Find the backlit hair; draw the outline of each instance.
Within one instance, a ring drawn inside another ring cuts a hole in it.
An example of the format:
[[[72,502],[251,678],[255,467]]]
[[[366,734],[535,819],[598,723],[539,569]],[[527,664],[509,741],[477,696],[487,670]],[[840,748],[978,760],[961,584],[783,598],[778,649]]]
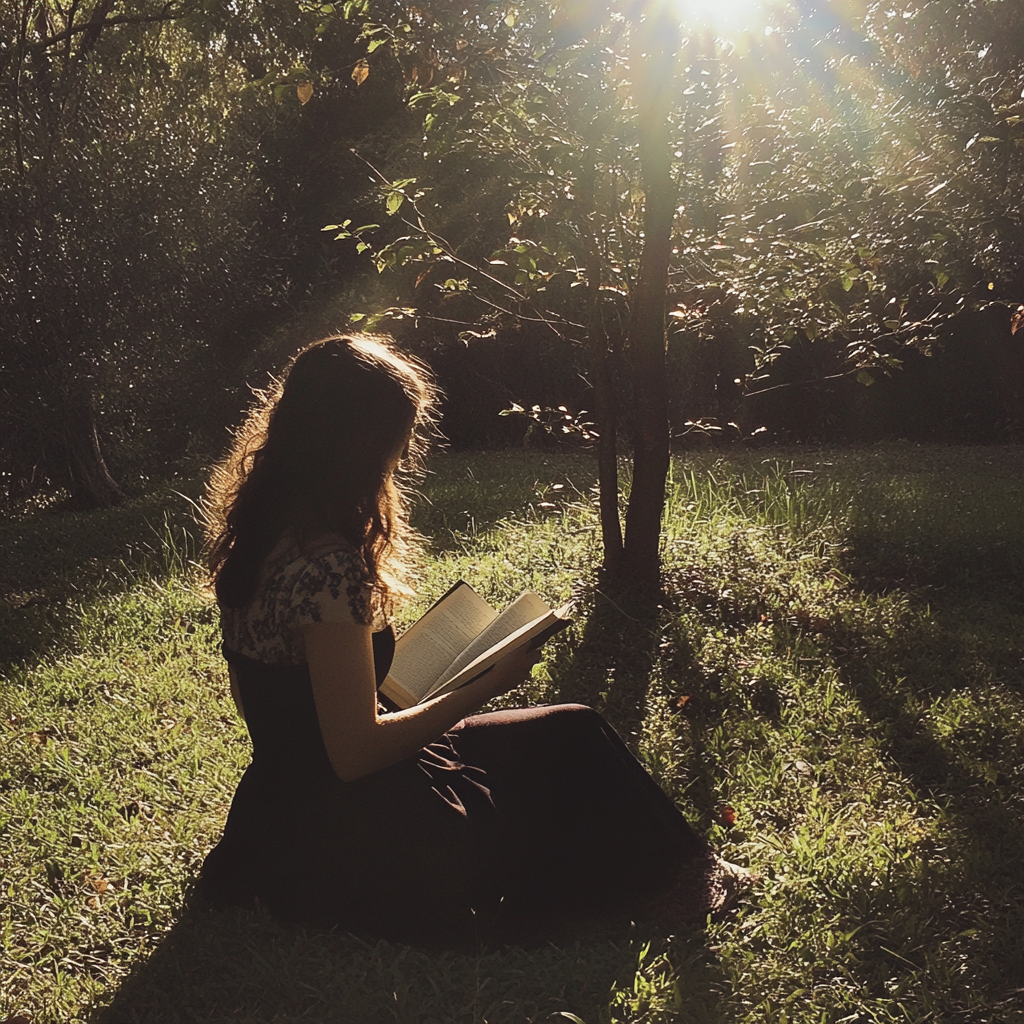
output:
[[[295,356],[279,381],[261,394],[235,435],[229,455],[213,469],[207,495],[208,564],[220,605],[245,608],[256,594],[264,561],[279,542],[288,535],[306,552],[325,536],[341,535],[363,559],[372,589],[374,611],[389,616],[397,596],[408,591],[408,576],[416,540],[409,526],[407,499],[393,472],[400,458],[405,468],[419,459],[423,448],[423,426],[430,423],[437,392],[429,371],[421,364],[393,350],[385,341],[365,336],[337,336],[310,345]]]

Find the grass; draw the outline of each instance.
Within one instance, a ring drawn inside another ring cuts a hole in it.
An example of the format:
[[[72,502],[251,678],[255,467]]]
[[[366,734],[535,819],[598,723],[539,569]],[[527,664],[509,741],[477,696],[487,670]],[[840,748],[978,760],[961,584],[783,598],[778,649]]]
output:
[[[758,892],[728,920],[699,927],[650,922],[565,935],[537,948],[442,954],[284,926],[255,910],[214,914],[189,896],[194,873],[219,831],[249,748],[230,705],[211,606],[197,587],[185,499],[157,491],[119,512],[76,516],[39,511],[1,527],[3,663],[0,777],[0,1020],[20,1012],[36,1024],[77,1021],[427,1022],[800,1022],[806,1024],[889,1022],[1024,1022],[1024,837],[1024,449],[896,446],[846,451],[771,451],[692,456],[674,463],[665,523],[665,600],[647,615],[628,616],[594,586],[599,541],[592,502],[593,470],[583,457],[512,454],[442,457],[424,485],[418,524],[434,543],[413,615],[460,575],[498,602],[531,585],[555,601],[577,595],[580,619],[548,646],[546,659],[517,701],[582,700],[600,706],[717,849],[763,874]]]

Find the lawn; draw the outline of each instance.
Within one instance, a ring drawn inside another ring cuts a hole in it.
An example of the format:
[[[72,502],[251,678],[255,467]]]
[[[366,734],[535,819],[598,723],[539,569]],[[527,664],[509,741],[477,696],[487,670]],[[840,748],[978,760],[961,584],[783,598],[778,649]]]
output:
[[[84,515],[39,508],[0,523],[0,885],[0,1021],[19,1014],[38,1024],[216,1021],[448,1024],[581,1021],[585,1024],[961,1022],[1024,1022],[1024,449],[903,446],[847,450],[786,449],[688,455],[674,461],[664,528],[665,598],[650,614],[631,614],[600,592],[594,568],[599,556],[591,461],[584,455],[508,453],[442,456],[423,485],[416,521],[432,541],[417,603],[403,612],[406,622],[460,576],[497,603],[531,586],[553,601],[576,596],[581,613],[512,702],[583,701],[601,708],[697,826],[726,857],[754,867],[764,880],[739,910],[719,922],[610,922],[533,946],[443,954],[277,924],[258,908],[215,914],[190,894],[195,872],[219,832],[249,751],[217,652],[216,615],[201,586],[189,503],[200,484],[180,481],[139,495],[125,509]]]

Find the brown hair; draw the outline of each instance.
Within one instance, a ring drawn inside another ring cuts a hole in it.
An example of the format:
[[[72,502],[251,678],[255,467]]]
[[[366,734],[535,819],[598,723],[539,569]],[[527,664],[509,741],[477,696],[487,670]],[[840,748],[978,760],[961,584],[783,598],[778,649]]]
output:
[[[375,609],[389,615],[397,594],[405,592],[413,534],[408,524],[406,496],[393,475],[399,457],[406,466],[423,452],[422,425],[429,423],[437,392],[428,369],[376,339],[359,335],[327,338],[300,351],[268,392],[262,393],[237,432],[228,456],[214,468],[207,493],[208,564],[218,600],[224,607],[244,607],[254,598],[264,560],[288,532],[303,549],[327,534],[340,535],[360,554],[366,566]]]

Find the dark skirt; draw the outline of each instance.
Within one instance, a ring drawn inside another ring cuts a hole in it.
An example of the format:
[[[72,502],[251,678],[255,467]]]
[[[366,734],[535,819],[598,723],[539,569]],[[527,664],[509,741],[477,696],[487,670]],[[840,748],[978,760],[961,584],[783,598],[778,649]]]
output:
[[[237,672],[255,755],[236,792],[222,840],[205,861],[200,882],[204,895],[215,904],[246,903],[257,897],[281,918],[409,942],[449,945],[520,938],[565,918],[621,911],[685,881],[692,864],[692,886],[706,885],[711,852],[599,713],[575,704],[502,711],[469,717],[413,757],[347,784],[335,776],[324,751],[306,668],[272,668],[226,651]]]

